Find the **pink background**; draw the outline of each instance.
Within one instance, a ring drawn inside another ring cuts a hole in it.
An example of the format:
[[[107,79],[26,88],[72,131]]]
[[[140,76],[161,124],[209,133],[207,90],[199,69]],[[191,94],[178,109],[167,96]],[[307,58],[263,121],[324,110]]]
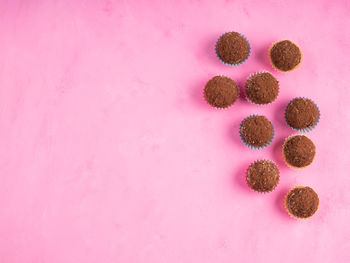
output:
[[[258,1],[167,1],[161,0],[145,1],[28,1],[0,0],[0,262],[70,263],[85,262],[149,263],[293,262],[350,262],[350,181],[349,170],[350,94],[349,89],[350,1]],[[209,107],[202,98],[202,90],[207,80],[217,74],[225,74],[242,85],[249,74],[258,70],[272,70],[267,59],[267,49],[272,42],[287,38],[295,41],[303,49],[304,59],[299,69],[289,74],[274,73],[280,82],[280,97],[270,106],[256,107],[242,98],[229,109],[222,111]],[[281,159],[281,146],[285,137],[294,133],[283,122],[283,111],[288,101],[295,96],[307,96],[316,101],[322,112],[321,123],[309,135],[317,146],[316,159],[310,167],[301,171],[290,170]],[[239,140],[238,127],[242,118],[255,113],[265,114],[275,125],[276,136],[271,146],[261,151],[248,150]],[[232,30],[240,31],[250,40],[252,51],[249,60],[237,69],[220,64],[214,53],[215,41],[220,34]],[[283,197],[293,185],[309,185],[317,191],[321,201],[318,213],[309,221],[299,221],[289,218],[283,208]],[[258,158],[270,158],[279,164],[281,173],[280,184],[274,192],[264,195],[253,192],[245,184],[244,174],[248,164]]]

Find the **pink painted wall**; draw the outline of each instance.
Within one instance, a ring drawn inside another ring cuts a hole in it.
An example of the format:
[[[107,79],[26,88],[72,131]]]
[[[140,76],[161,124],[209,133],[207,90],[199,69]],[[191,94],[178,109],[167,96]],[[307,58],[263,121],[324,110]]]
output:
[[[141,0],[135,1],[1,0],[0,8],[0,263],[63,263],[91,262],[137,263],[316,262],[350,262],[350,193],[349,189],[350,75],[350,2],[345,0],[331,1],[257,1],[187,1]],[[211,108],[202,100],[202,90],[207,80],[217,74],[226,74],[242,85],[249,74],[258,70],[272,70],[267,59],[267,48],[273,41],[287,38],[295,41],[303,50],[304,60],[297,71],[288,74],[274,73],[281,85],[279,99],[270,106],[256,107],[241,99],[228,110],[220,111]],[[301,171],[292,171],[281,161],[281,145],[284,138],[294,132],[284,124],[282,113],[288,101],[295,96],[307,96],[316,101],[323,116],[317,128],[309,134],[317,146],[316,159],[310,167]],[[272,145],[261,151],[248,150],[239,140],[238,127],[241,119],[252,113],[264,114],[275,124],[276,136]],[[252,52],[248,61],[238,68],[226,67],[216,59],[214,52],[215,41],[220,34],[232,30],[240,31],[251,41]],[[264,195],[254,193],[245,185],[244,173],[249,163],[258,158],[270,158],[280,165],[281,183],[273,193]],[[309,185],[318,192],[321,204],[318,213],[307,222],[290,219],[283,208],[283,197],[293,185]]]

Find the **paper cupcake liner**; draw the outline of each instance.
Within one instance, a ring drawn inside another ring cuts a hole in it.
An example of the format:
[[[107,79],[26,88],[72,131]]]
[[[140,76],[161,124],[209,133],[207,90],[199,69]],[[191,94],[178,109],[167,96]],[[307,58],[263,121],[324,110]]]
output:
[[[268,120],[270,123],[272,127],[272,135],[268,143],[262,146],[255,146],[250,144],[246,142],[241,132],[241,130],[243,123],[244,120],[251,117],[261,116],[262,115],[254,114],[252,115],[250,115],[242,120],[240,125],[239,132],[240,137],[242,142],[249,148],[255,150],[259,150],[265,148],[270,145],[273,140],[275,133],[273,125],[270,120]]]
[[[302,188],[306,186],[297,185],[299,186],[295,186],[289,190],[287,194],[285,195],[284,202],[284,206],[286,211],[290,217],[298,220],[306,220],[311,218],[315,215],[318,210],[319,206],[319,203],[316,210],[314,214],[310,216],[305,218],[299,217],[296,216],[292,214],[289,210],[287,206],[287,197],[289,193],[293,190],[298,188]]]
[[[215,109],[219,110],[223,110],[228,108],[234,105],[240,97],[240,89],[239,85],[235,82],[237,87],[238,93],[237,98],[232,104],[225,107],[217,107],[212,105],[208,102],[206,97],[205,94],[205,87],[204,87],[202,95],[205,102],[210,106]],[[226,77],[231,79],[233,79],[224,75],[217,75],[215,76],[219,76]]]
[[[241,36],[247,41],[248,47],[248,53],[246,58],[240,62],[238,63],[231,64],[223,61],[218,54],[217,49],[217,44],[220,38],[227,33],[231,33],[229,32],[226,32],[224,33],[220,36],[216,42],[215,48],[215,52],[218,59],[224,64],[228,66],[238,66],[245,62],[249,57],[250,55],[251,49],[250,44],[247,38],[242,34],[237,32],[240,36]],[[232,31],[230,32],[235,32],[236,31]]]
[[[277,164],[271,160],[265,159],[259,159],[251,163],[248,167],[246,171],[246,183],[249,188],[255,192],[265,194],[269,193],[275,190],[277,187],[279,183],[280,179],[280,173],[279,168]],[[252,188],[249,184],[247,178],[248,180],[248,173],[250,166],[257,162],[261,162],[259,161],[264,161],[272,163],[277,167],[278,173],[278,179],[277,183],[274,188],[269,191],[259,191]]]
[[[295,97],[290,101],[286,107],[284,115],[287,126],[296,131],[305,133],[308,132],[312,131],[317,125],[319,123],[321,114],[319,108],[316,103],[312,100],[308,98],[304,97]],[[298,98],[307,99],[313,102],[317,109],[318,113],[318,117],[314,125],[306,128],[298,129],[293,127],[288,124],[286,117],[286,113],[287,109],[293,100]]]
[[[269,59],[270,63],[275,70],[279,72],[285,73],[294,71],[295,70],[300,66],[303,59],[303,54],[300,48],[297,44],[292,41],[287,39],[282,39],[284,40],[280,40],[275,42],[270,46],[268,51]],[[293,68],[293,69],[285,71],[279,69],[275,67],[272,61],[271,56],[271,50],[273,46],[279,42],[284,41],[287,40],[291,42],[297,46],[299,48],[301,55],[300,63]]]
[[[252,73],[248,76],[244,85],[244,93],[245,97],[247,100],[249,102],[255,105],[262,106],[272,104],[277,98],[279,94],[279,85],[278,86],[278,93],[276,99],[274,101],[264,104],[259,104],[252,101],[251,101],[247,95],[246,88],[246,84],[250,78],[251,78],[259,74],[264,73],[268,73],[272,75],[274,75],[270,72],[265,70],[260,70],[262,71],[259,71]],[[274,77],[276,78],[275,75]],[[279,82],[277,83],[279,84]]]
[[[288,166],[293,169],[297,170],[301,170],[306,168],[311,165],[313,161],[308,165],[303,167],[297,167],[290,164],[288,162],[286,159],[284,152],[284,148],[287,141],[293,137],[300,135],[302,135],[310,139],[311,140],[309,137],[303,134],[294,134],[289,136],[285,139],[285,140],[282,147],[282,152],[283,158],[285,162],[287,165]]]

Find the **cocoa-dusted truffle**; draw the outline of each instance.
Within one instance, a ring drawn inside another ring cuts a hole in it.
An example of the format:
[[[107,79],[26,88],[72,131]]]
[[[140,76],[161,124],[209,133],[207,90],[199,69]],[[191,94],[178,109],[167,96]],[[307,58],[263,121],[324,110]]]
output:
[[[231,106],[235,102],[239,95],[238,87],[235,82],[231,79],[227,77],[223,76],[215,76],[207,82],[204,91],[205,99],[211,106],[219,108],[225,108]]]
[[[242,35],[236,32],[229,32],[222,35],[217,42],[216,47],[216,52],[219,58],[225,63],[232,65],[241,63],[248,58],[250,51],[249,43],[247,41]]]
[[[287,138],[283,146],[283,155],[285,160],[290,166],[298,168],[303,168],[311,164],[314,159],[316,152],[316,148],[313,142],[307,137],[303,135],[294,135]]]
[[[285,72],[294,70],[301,62],[302,58],[302,54],[300,49],[296,44],[289,40],[285,40],[274,43],[270,49],[269,56],[270,56],[270,60],[274,68],[281,71]]]
[[[317,107],[313,101],[309,99],[305,98],[295,98],[290,102],[286,108],[285,115],[286,120],[289,126],[295,129],[302,130],[306,129],[310,129],[316,125],[319,119],[319,111]]]
[[[277,167],[273,162],[266,160],[258,160],[250,165],[247,171],[246,179],[249,186],[254,190],[260,192],[269,192],[273,190],[277,185],[279,181],[279,171]]]
[[[272,102],[276,99],[278,95],[279,89],[278,81],[276,79],[271,73],[267,72],[260,72],[256,73],[249,77],[245,85],[247,98],[252,102],[256,104],[268,104]]]
[[[299,186],[301,187],[296,187],[289,191],[285,199],[285,206],[288,212],[292,217],[304,219],[308,218],[314,215],[318,209],[319,203],[319,199],[317,194],[312,188],[308,187],[303,187]]]
[[[240,131],[241,137],[243,141],[248,145],[246,146],[252,146],[252,148],[262,148],[268,145],[272,140],[274,133],[273,127],[270,121],[264,116],[253,115],[255,116],[250,116],[244,119],[241,124]]]

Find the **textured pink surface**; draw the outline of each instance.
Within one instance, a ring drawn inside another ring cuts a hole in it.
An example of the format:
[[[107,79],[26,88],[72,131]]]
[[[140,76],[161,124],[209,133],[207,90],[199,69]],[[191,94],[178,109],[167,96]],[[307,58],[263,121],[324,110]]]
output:
[[[22,262],[74,263],[81,262],[154,263],[209,262],[350,262],[350,182],[349,169],[350,95],[349,88],[350,8],[349,1],[163,1],[19,1],[1,0],[0,5],[0,208],[0,263]],[[202,90],[207,80],[217,74],[226,74],[242,85],[249,73],[259,70],[272,70],[267,60],[267,49],[272,42],[285,38],[295,41],[303,49],[304,61],[297,71],[287,74],[275,73],[281,84],[279,99],[270,106],[258,107],[250,104],[242,98],[232,107],[225,111],[213,110],[202,100]],[[310,167],[301,171],[292,171],[281,161],[281,145],[284,138],[294,132],[283,123],[282,113],[288,101],[294,96],[306,96],[315,100],[321,109],[322,117],[318,127],[309,134],[317,146],[317,157]],[[239,140],[238,129],[241,118],[254,113],[264,114],[275,124],[276,136],[271,146],[261,151],[248,150]],[[248,61],[238,68],[226,67],[215,58],[214,47],[216,39],[222,32],[236,30],[244,34],[251,41],[252,53]],[[321,204],[318,213],[309,221],[297,221],[288,217],[283,208],[283,197],[293,185],[309,185],[319,193]],[[263,195],[252,192],[245,184],[244,173],[248,164],[258,158],[270,158],[279,164],[281,173],[280,186],[270,194]]]

